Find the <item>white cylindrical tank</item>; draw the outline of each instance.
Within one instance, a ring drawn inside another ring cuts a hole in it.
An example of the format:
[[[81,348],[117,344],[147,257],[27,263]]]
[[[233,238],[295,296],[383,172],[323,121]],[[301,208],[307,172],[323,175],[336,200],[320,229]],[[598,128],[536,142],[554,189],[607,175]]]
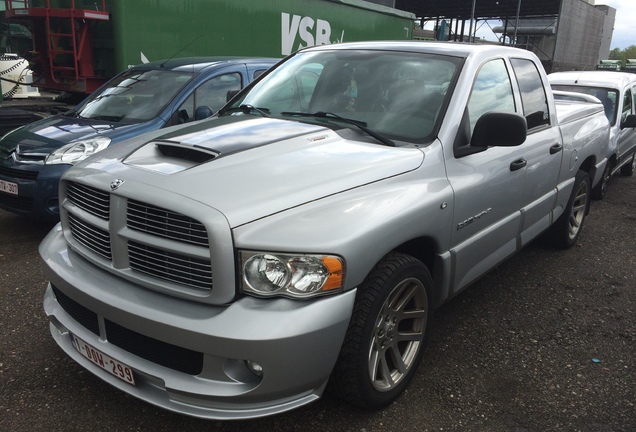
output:
[[[0,82],[0,88],[4,99],[19,98],[26,98],[30,96],[39,96],[39,90],[30,85],[33,81],[32,73],[28,68],[28,61],[18,55],[8,53],[0,56],[0,78],[4,78]],[[15,84],[14,82],[25,83],[23,84]]]

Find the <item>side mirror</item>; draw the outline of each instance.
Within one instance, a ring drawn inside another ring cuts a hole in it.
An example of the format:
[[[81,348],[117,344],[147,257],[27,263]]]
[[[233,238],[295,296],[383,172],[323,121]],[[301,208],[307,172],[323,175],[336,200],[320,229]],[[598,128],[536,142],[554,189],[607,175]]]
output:
[[[212,116],[213,114],[213,110],[209,108],[210,107],[203,105],[205,106],[200,106],[196,108],[195,113],[194,120],[201,120]]]
[[[524,116],[514,113],[492,112],[481,115],[476,124],[472,136],[470,144],[471,147],[485,148],[491,146],[518,146],[525,142],[527,135],[527,122]]]
[[[635,128],[636,126],[636,115],[628,115],[625,120],[621,124],[621,129],[630,128]]]

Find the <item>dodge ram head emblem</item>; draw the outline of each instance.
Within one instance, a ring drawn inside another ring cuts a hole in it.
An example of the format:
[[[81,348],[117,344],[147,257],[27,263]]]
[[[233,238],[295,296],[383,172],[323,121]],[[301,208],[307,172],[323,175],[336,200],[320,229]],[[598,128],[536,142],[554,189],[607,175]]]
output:
[[[118,179],[117,179],[110,183],[110,187],[111,191],[113,191],[119,188],[124,182],[124,180]]]

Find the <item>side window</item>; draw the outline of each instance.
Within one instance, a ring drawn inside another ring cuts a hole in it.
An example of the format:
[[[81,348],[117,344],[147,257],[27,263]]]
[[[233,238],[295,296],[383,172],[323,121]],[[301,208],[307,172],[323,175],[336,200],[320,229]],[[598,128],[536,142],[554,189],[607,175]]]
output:
[[[511,59],[511,63],[520,88],[524,115],[527,121],[528,131],[541,126],[550,124],[550,119],[545,88],[535,64],[532,61],[524,59]]]
[[[242,87],[242,81],[240,73],[231,73],[212,78],[204,83],[195,90],[195,108],[201,106],[207,106],[215,112],[225,105],[227,101],[228,92],[240,90]]]
[[[265,69],[259,69],[254,72],[252,79],[256,79],[257,78],[261,75],[267,70]]]
[[[633,102],[631,89],[627,89],[623,97],[623,104],[621,118],[621,122],[624,122],[626,120],[627,116],[633,113]]]
[[[242,87],[242,79],[240,73],[231,73],[215,77],[201,84],[186,100],[179,108],[179,119],[181,123],[193,120],[197,106],[207,106],[215,112],[221,108],[227,101],[228,92],[235,90],[240,90]]]
[[[482,66],[475,80],[468,104],[467,109],[469,118],[470,132],[470,137],[477,121],[481,115],[492,111],[509,112],[515,112],[515,105],[510,78],[505,64],[503,59],[499,59],[490,61]]]

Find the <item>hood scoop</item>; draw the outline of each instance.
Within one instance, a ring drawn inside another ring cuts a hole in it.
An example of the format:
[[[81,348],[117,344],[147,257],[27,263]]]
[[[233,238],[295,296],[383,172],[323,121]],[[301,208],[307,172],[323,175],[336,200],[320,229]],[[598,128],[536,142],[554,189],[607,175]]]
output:
[[[208,162],[214,159],[219,158],[302,136],[308,136],[320,133],[322,138],[328,130],[325,126],[320,126],[279,119],[265,118],[246,119],[241,116],[231,116],[228,118],[216,119],[195,125],[188,129],[180,130],[176,133],[163,135],[160,139],[154,139],[141,147],[125,158],[124,163],[133,166],[164,174],[173,174]],[[314,138],[307,138],[307,142],[311,142]]]
[[[152,171],[164,174],[173,174],[201,164],[209,162],[219,156],[219,153],[211,149],[168,141],[157,141],[152,141],[138,149],[124,160],[125,164]]]

